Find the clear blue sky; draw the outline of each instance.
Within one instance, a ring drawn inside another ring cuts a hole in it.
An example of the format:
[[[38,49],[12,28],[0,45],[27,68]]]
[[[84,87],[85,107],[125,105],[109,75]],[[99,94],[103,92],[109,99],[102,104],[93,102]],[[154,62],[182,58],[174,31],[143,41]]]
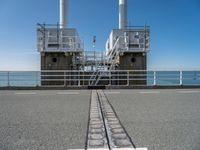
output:
[[[200,0],[128,0],[129,5],[128,8],[129,9],[128,14],[129,23],[133,25],[144,25],[145,22],[151,26],[151,50],[148,55],[148,69],[199,69],[200,71]],[[0,0],[0,70],[39,70],[40,66],[40,59],[36,47],[36,23],[57,23],[59,20],[59,0]],[[118,27],[118,0],[70,0],[69,13],[69,27],[76,27],[81,37],[84,38],[86,50],[91,50],[92,46],[92,36],[97,35],[97,50],[104,50],[106,40],[111,30]]]

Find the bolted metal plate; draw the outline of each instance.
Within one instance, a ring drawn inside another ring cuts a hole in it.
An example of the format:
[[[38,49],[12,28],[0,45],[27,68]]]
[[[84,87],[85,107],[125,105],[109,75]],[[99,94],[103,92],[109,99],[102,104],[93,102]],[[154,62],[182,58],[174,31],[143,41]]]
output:
[[[103,117],[101,111],[99,102],[97,93],[96,91],[92,91],[91,99],[90,110],[89,125],[88,129],[87,142],[87,149],[104,149],[108,149],[108,143],[106,135],[105,127],[104,126]]]
[[[135,148],[135,146],[132,141],[125,129],[121,123],[116,113],[106,97],[103,91],[101,90],[95,91],[97,90],[93,90],[91,96],[89,119],[88,127],[87,140],[86,150],[147,150],[147,148]],[[77,150],[85,150],[83,149],[74,149]]]
[[[119,119],[117,115],[110,104],[102,90],[98,90],[99,99],[102,111],[103,117],[105,122],[105,126],[108,137],[108,139],[110,146],[112,149],[117,148],[124,148],[133,149],[135,148],[133,144],[133,143],[125,130],[121,124]]]

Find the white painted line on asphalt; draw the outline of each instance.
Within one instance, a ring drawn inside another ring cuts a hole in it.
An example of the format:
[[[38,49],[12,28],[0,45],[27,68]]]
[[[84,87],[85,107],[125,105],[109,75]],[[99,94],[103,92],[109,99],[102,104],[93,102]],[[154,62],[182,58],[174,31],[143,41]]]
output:
[[[111,150],[149,150],[146,148],[135,148],[137,149],[133,148],[114,148]],[[110,150],[107,148],[96,148],[94,149],[86,149],[89,150]],[[67,149],[70,150],[86,150],[84,149]]]
[[[75,94],[79,94],[79,92],[57,92],[58,95],[62,95]]]
[[[25,92],[21,93],[13,93],[16,95],[35,95],[37,93],[33,92]]]
[[[70,150],[86,150],[84,149],[67,149]]]
[[[70,150],[86,150],[84,149],[67,149]]]
[[[109,148],[89,148],[86,150],[109,150]]]
[[[135,148],[137,149],[133,148],[113,148],[113,150],[149,150],[146,148]]]
[[[90,148],[86,150],[109,150],[108,148],[100,148],[90,149]],[[67,149],[70,150],[84,150],[86,149]]]
[[[179,91],[179,93],[200,93],[200,91]]]
[[[89,150],[110,150],[107,148],[96,148],[94,149],[86,149]],[[84,149],[67,149],[70,150],[86,150]]]
[[[142,91],[138,93],[142,94],[159,94],[161,92],[159,91]]]
[[[120,94],[120,92],[113,91],[107,92],[109,91],[103,93],[110,94]]]
[[[85,150],[109,150],[108,148],[98,148],[90,149],[90,148]],[[71,150],[84,150],[86,149],[68,149]]]
[[[137,149],[133,148],[113,148],[113,150],[149,150],[146,148],[135,148]]]

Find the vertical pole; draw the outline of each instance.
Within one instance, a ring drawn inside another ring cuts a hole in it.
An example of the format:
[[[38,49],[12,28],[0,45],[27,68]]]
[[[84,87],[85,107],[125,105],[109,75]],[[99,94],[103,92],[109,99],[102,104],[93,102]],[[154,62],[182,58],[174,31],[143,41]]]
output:
[[[111,85],[111,70],[109,73],[109,85]]]
[[[40,86],[43,86],[43,80],[45,77],[45,73],[43,73],[42,69],[40,72]],[[43,76],[44,76],[44,77],[43,78]]]
[[[154,86],[156,86],[157,82],[156,84],[156,71],[154,71],[154,84],[153,82]]]
[[[85,84],[85,70],[83,70],[83,87]]]
[[[119,82],[120,84],[119,80],[120,82],[119,78],[120,80],[119,75],[119,70],[118,73],[118,78],[117,83],[119,87]]]
[[[90,80],[92,76],[90,70],[88,73],[88,76],[86,80],[87,81],[87,85],[90,85]],[[89,78],[89,79],[88,80],[88,78]]]
[[[41,78],[42,74],[41,71],[38,71],[38,86],[41,86],[42,85],[41,80],[42,82],[42,76]]]
[[[97,62],[96,55],[96,51],[94,49],[94,56],[95,68],[94,70],[97,70]]]
[[[129,79],[130,79],[129,75],[130,75],[129,71],[127,71],[127,86],[131,85],[130,84]]]
[[[105,60],[106,62],[105,57],[105,53],[103,51],[102,55],[103,59],[103,66],[104,70],[106,70],[105,65]]]
[[[10,86],[10,72],[8,70],[7,74],[7,78],[8,82],[7,84],[9,88]]]
[[[38,84],[38,72],[36,70],[35,75],[35,80],[36,84],[35,84],[37,88]]]
[[[64,71],[64,86],[66,86],[66,71]]]
[[[93,44],[94,58],[95,66],[95,70],[97,70],[97,62],[96,49],[96,36],[93,36]]]
[[[78,71],[78,86],[80,86],[80,71]]]
[[[183,73],[184,72],[180,71],[180,85],[183,85]]]

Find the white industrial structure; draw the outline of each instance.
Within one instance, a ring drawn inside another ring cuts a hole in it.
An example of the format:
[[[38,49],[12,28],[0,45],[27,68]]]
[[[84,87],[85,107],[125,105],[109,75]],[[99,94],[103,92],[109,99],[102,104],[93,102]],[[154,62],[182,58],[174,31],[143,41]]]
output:
[[[68,0],[60,0],[60,24],[54,25],[42,24],[38,24],[38,28],[37,32],[38,36],[38,51],[43,52],[81,52],[84,50],[84,46],[83,41],[78,34],[77,30],[74,28],[68,28],[67,24],[68,24],[67,14],[68,14],[67,8]]]
[[[132,27],[127,26],[127,0],[119,0],[119,29],[113,29],[111,32],[106,44],[106,51],[107,57],[110,63],[111,64],[109,68],[113,70],[113,69],[128,70],[146,70],[147,51],[149,50],[150,40],[150,29],[148,26],[144,26]]]
[[[138,27],[131,27],[127,25],[127,6],[128,8],[127,0],[119,0],[119,29],[113,29],[110,34],[106,43],[106,49],[104,52],[90,51],[84,51],[84,43],[78,34],[77,30],[74,28],[68,28],[68,15],[67,8],[68,0],[60,0],[60,23],[56,25],[38,24],[37,35],[38,35],[37,40],[38,50],[41,54],[41,70],[77,70],[94,71],[91,77],[93,83],[98,84],[97,80],[104,76],[99,71],[112,70],[146,70],[146,66],[147,53],[149,49],[150,37],[150,29],[148,26]]]
[[[59,24],[57,28],[55,24],[53,29],[52,26],[53,25],[37,24],[39,25],[38,32],[38,50],[41,52],[67,52],[72,51],[74,52],[79,51],[83,51],[84,49],[83,41],[79,36],[77,30],[74,28],[59,28]]]

